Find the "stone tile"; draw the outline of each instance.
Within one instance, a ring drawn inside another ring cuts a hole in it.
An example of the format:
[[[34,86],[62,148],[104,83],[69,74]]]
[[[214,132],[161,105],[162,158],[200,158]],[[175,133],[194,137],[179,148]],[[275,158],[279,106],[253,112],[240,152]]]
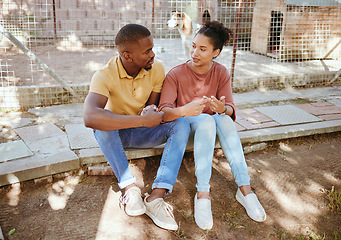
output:
[[[235,124],[237,131],[242,131],[247,129],[236,122],[235,123]]]
[[[69,124],[64,126],[70,143],[71,149],[75,150],[76,149],[96,148],[100,147],[99,146],[94,136],[93,131],[92,129],[88,128],[85,127],[84,124]]]
[[[340,107],[341,107],[341,98],[335,98],[337,99],[332,99],[328,100],[328,102]]]
[[[50,137],[54,136],[58,136],[65,135],[63,131],[53,124],[49,123],[45,124],[39,125],[13,129],[25,142],[28,141],[32,141],[36,140]]]
[[[320,115],[319,117],[322,119],[327,121],[332,120],[336,120],[341,119],[341,114],[329,114],[327,115]]]
[[[68,139],[65,133],[64,135],[60,135],[41,139],[39,139],[32,141],[27,141],[26,143],[27,145],[31,150],[34,154],[53,154],[61,152],[70,149]]]
[[[316,107],[321,107],[332,106],[334,105],[328,102],[315,102],[317,103],[312,103],[310,104]]]
[[[283,125],[290,124],[294,124],[312,122],[320,121],[323,120],[299,108],[292,105],[283,105],[281,106],[260,107],[254,108],[258,111],[273,119],[275,121]]]
[[[328,103],[324,105],[320,104],[319,105],[307,104],[299,104],[295,105],[295,106],[312,114],[318,116],[328,114],[337,114],[341,113],[341,107],[330,104]]]
[[[235,121],[243,127],[249,130],[253,129],[266,128],[280,125],[280,124],[274,121],[267,122],[255,124],[251,123],[250,122],[243,119],[241,120]]]
[[[1,151],[0,158],[0,163],[3,162],[24,157],[32,156],[33,154],[31,151],[22,140],[18,140],[20,141],[14,141],[0,144],[0,153]]]
[[[317,122],[286,126],[281,126],[270,128],[258,129],[240,132],[239,135],[242,143],[249,143],[269,141],[298,137],[307,136],[318,134],[328,133],[341,131],[341,120],[334,120],[330,121],[325,121]]]
[[[33,156],[3,163],[0,164],[0,186],[1,186],[21,181],[24,181],[39,178],[50,175],[80,168],[79,160],[76,154],[69,149],[55,154],[47,154],[49,155],[41,154],[33,155]]]
[[[20,112],[10,112],[8,113],[0,113],[0,125],[5,126],[7,126],[13,128],[20,128],[28,125],[32,123],[35,119],[31,118],[25,118],[21,117],[22,113]]]

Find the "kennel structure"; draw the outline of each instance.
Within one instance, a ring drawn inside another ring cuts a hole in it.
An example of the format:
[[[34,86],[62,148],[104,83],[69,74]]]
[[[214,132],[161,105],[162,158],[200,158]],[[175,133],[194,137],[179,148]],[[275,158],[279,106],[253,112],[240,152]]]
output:
[[[321,1],[313,0],[275,0],[271,1],[265,0],[256,0],[253,14],[250,51],[276,58],[282,61],[297,61],[317,59],[339,59],[341,55],[341,17],[340,13],[341,7],[341,0],[325,0]]]

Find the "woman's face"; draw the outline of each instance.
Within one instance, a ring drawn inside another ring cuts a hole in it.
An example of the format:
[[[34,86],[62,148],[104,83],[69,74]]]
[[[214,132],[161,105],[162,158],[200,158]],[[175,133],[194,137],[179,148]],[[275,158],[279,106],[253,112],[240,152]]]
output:
[[[219,54],[220,50],[218,49],[214,50],[211,42],[209,38],[202,34],[197,34],[194,39],[192,43],[192,47],[190,52],[192,60],[193,65],[196,66],[203,66],[210,65],[213,58],[217,57]]]

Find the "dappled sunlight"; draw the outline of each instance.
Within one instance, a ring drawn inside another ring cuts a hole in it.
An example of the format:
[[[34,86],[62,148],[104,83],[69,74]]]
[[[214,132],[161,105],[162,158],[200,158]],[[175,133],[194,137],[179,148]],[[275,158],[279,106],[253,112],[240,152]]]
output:
[[[296,216],[309,214],[316,215],[319,213],[318,207],[313,204],[313,201],[309,200],[311,192],[308,195],[306,191],[303,193],[299,193],[299,186],[293,183],[288,182],[286,174],[282,173],[271,173],[270,170],[262,173],[262,178],[269,191],[273,193],[273,195],[277,202],[281,207],[284,211],[291,215],[296,215]]]
[[[21,187],[19,182],[15,183],[14,182],[11,186],[11,190],[7,193],[7,196],[9,200],[9,203],[7,203],[11,206],[17,206],[19,202],[20,199]]]
[[[110,239],[116,236],[120,239],[125,239],[124,236],[128,239],[137,239],[141,232],[141,228],[137,227],[137,222],[139,217],[132,218],[125,214],[124,210],[119,208],[119,199],[121,195],[121,191],[114,191],[111,187],[108,192],[107,198],[103,207],[102,213],[100,219],[96,236],[96,239]]]
[[[340,184],[340,179],[337,179],[332,173],[328,172],[324,172],[323,175],[323,177],[327,180],[332,184]]]
[[[289,145],[282,142],[279,143],[279,148],[284,151],[287,152],[292,152],[293,151],[291,147]]]
[[[91,71],[95,71],[102,68],[103,66],[103,64],[98,62],[92,61],[90,61],[84,66]]]
[[[63,40],[57,43],[57,49],[61,51],[80,51],[83,49],[83,45],[81,40],[78,38],[76,34],[73,33],[63,38]]]
[[[70,176],[65,179],[57,182],[52,185],[52,189],[49,192],[48,201],[50,205],[53,210],[57,210],[64,209],[67,203],[70,196],[71,196],[79,182],[80,178],[79,176]]]

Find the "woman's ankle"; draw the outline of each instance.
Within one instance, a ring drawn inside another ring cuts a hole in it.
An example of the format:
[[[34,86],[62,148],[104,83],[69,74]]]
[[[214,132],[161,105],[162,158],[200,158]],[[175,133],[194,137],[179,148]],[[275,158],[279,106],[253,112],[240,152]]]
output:
[[[210,199],[210,192],[204,192],[198,191],[197,194],[197,199]]]

